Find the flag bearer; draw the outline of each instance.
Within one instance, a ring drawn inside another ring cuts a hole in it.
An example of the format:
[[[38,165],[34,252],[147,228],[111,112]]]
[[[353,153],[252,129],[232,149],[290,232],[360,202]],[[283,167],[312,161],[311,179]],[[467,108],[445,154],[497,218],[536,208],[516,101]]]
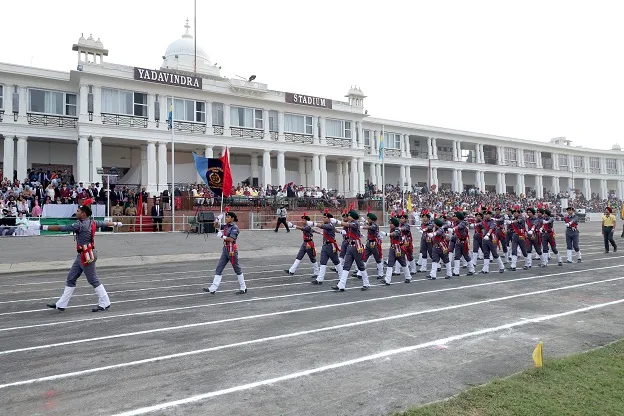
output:
[[[289,223],[288,226],[302,231],[303,242],[297,255],[296,259],[290,269],[284,271],[291,276],[294,275],[303,257],[307,254],[313,266],[313,272],[314,276],[318,276],[319,270],[319,266],[316,259],[316,251],[313,238],[314,231],[309,223],[314,224],[310,222],[310,218],[305,212],[301,217],[302,221],[300,227]]]

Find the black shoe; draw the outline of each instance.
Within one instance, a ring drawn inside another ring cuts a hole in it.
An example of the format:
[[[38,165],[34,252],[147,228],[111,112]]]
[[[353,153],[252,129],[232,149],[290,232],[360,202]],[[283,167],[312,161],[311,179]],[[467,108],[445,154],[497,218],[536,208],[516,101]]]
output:
[[[110,308],[110,305],[108,305],[108,306],[104,308],[98,305],[97,307],[92,309],[92,312],[97,312],[104,311]]]
[[[566,263],[571,263],[569,264],[574,263],[570,260],[566,260]]]
[[[332,270],[330,271],[337,272],[336,268],[334,267],[333,267],[329,269]]]
[[[330,288],[336,291],[339,291],[344,292],[344,289],[341,289],[336,286],[333,286]]]
[[[512,271],[516,271],[516,268],[514,267],[509,269]]]
[[[209,288],[203,288],[202,290],[205,292],[207,292],[213,295],[215,294],[215,291],[210,291]]]
[[[322,281],[315,280],[314,279],[311,283],[315,285],[319,285],[323,283]]]
[[[523,268],[523,270],[528,270],[529,268],[530,267],[525,265]]]
[[[427,278],[430,280],[435,280],[438,278],[436,277],[432,277],[430,274]]]
[[[454,276],[448,275],[444,277],[446,278],[444,279],[450,279]]]
[[[243,289],[245,290],[240,290],[240,289],[236,292],[235,293],[239,295],[244,294],[248,293],[247,292],[247,288]]]
[[[452,276],[460,276],[460,274],[459,273],[455,274],[457,273],[453,273]]]
[[[461,266],[462,269],[466,269],[468,267],[466,264],[465,266]]]
[[[411,280],[410,279],[406,279],[405,278],[404,283],[411,283]]]
[[[499,273],[504,273],[505,269],[504,268],[500,268],[502,269],[499,269]]]
[[[617,247],[614,247],[613,250],[613,252],[617,252]]]
[[[290,276],[294,276],[294,273],[292,273],[288,270],[290,269],[285,269],[287,270],[284,270],[286,274],[288,274]]]
[[[563,263],[562,262],[558,262],[558,266],[563,266]]]
[[[393,271],[392,276],[400,276],[400,273],[394,273]]]
[[[60,311],[65,311],[65,308],[58,308],[57,309],[56,304],[46,304],[46,306],[50,308],[59,310]]]
[[[386,278],[383,276],[377,276],[377,280],[380,280]]]
[[[364,291],[369,290],[370,286],[363,286],[361,289],[361,291]]]
[[[472,272],[469,272],[468,271],[467,276],[472,276],[476,273]]]
[[[607,250],[605,250],[604,253],[607,254],[610,252]]]
[[[383,280],[384,285],[388,286],[392,284],[390,283],[389,283],[384,280],[384,282]]]
[[[274,230],[276,234],[278,231],[277,229]]]
[[[357,277],[361,278],[361,276],[359,276],[358,277],[357,272],[353,272],[351,275],[351,277]]]
[[[582,261],[582,259],[578,259],[577,262],[577,263],[581,263]]]

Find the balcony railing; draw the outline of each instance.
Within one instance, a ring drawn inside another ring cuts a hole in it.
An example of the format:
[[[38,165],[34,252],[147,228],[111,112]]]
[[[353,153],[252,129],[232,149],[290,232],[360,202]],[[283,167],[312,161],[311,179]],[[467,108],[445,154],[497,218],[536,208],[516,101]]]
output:
[[[5,111],[4,110],[0,110],[0,122],[4,121],[3,120],[3,116]]]
[[[537,168],[537,163],[535,162],[526,162],[525,160],[525,167],[528,168]]]
[[[599,174],[600,172],[600,168],[590,168],[590,173],[595,173]]]
[[[264,134],[262,130],[253,129],[237,127],[231,127],[231,136],[236,137],[262,139]]]
[[[411,150],[410,153],[412,158],[427,159],[428,159],[428,154],[424,152],[421,152],[417,150]]]
[[[270,137],[272,141],[278,141],[279,139],[279,133],[275,131],[270,131]]]
[[[617,173],[617,169],[615,168],[609,169],[608,167],[607,171],[607,175],[608,174],[616,175]]]
[[[543,169],[553,170],[553,163],[551,162],[543,162]]]
[[[384,155],[387,156],[397,157],[401,157],[401,150],[399,149],[390,149],[386,148],[385,150],[384,148]]]
[[[311,144],[313,143],[313,137],[312,135],[300,134],[289,133],[285,133],[284,137],[286,142],[298,143]]]
[[[346,148],[350,148],[352,144],[352,140],[349,138],[341,138],[327,137],[326,140],[328,146],[342,147]]]
[[[574,172],[578,172],[580,173],[584,172],[584,167],[582,166],[575,166],[574,168]]]
[[[490,165],[496,165],[498,164],[498,160],[491,158],[485,158],[485,164]]]
[[[449,161],[453,161],[453,155],[451,154],[439,154],[438,157],[439,160]]]
[[[102,119],[102,123],[105,124],[121,126],[128,127],[133,127],[148,128],[148,121],[147,117],[134,116],[130,115],[123,115],[108,113],[101,113]]]
[[[220,126],[216,125],[218,126],[213,126],[214,134],[217,135],[223,135],[224,131],[224,127],[222,126]]]
[[[519,166],[518,161],[516,160],[506,160],[505,163],[506,166],[510,166],[515,167]]]
[[[57,127],[76,128],[77,124],[77,117],[66,116],[46,115],[39,114],[33,113],[27,113],[27,123],[33,125],[37,125]]]
[[[174,129],[178,131],[186,132],[191,133],[206,133],[206,124],[200,123],[180,121],[174,121]]]

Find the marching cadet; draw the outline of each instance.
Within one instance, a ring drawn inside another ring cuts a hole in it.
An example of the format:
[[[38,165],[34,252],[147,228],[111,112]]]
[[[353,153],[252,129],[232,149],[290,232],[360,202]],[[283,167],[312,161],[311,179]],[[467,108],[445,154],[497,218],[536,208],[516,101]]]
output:
[[[294,275],[303,257],[307,254],[313,266],[313,272],[314,276],[318,276],[319,270],[319,266],[316,260],[316,251],[313,238],[314,231],[309,223],[310,223],[310,218],[305,212],[301,217],[302,223],[299,227],[288,222],[288,226],[293,229],[298,229],[302,231],[303,241],[296,258],[291,268],[284,271],[291,276]]]
[[[481,250],[484,227],[483,220],[483,215],[481,211],[477,211],[475,214],[475,220],[473,238],[473,248],[472,257],[471,261],[473,270],[477,263],[479,250]]]
[[[365,265],[362,259],[362,255],[364,248],[361,241],[360,226],[358,222],[359,215],[354,209],[348,212],[348,221],[337,221],[334,217],[330,221],[334,224],[338,224],[347,228],[346,235],[349,239],[349,243],[344,260],[343,267],[339,282],[336,286],[332,286],[332,289],[338,291],[344,291],[352,264],[355,262],[357,267],[362,273],[362,281],[363,285],[361,290],[368,290],[370,286],[369,280]]]
[[[542,218],[542,227],[540,231],[542,234],[543,258],[543,264],[547,265],[549,257],[549,246],[557,257],[559,267],[563,265],[560,253],[557,249],[556,244],[554,228],[554,218],[551,217],[551,213],[549,209],[545,209]]]
[[[395,263],[399,263],[403,270],[405,278],[404,283],[411,283],[411,276],[406,259],[406,249],[403,243],[403,239],[402,232],[400,228],[400,222],[398,218],[391,218],[390,223],[390,230],[388,233],[380,232],[382,236],[387,235],[390,239],[390,246],[388,256],[388,265],[384,281],[385,285],[390,285],[393,273],[393,269]]]
[[[467,221],[465,221],[465,216],[463,212],[455,212],[454,216],[457,220],[457,224],[452,229],[455,238],[454,253],[454,263],[453,276],[459,276],[460,258],[464,258],[468,262],[468,276],[474,275],[474,267],[472,264],[470,255],[468,242],[469,234],[469,227]],[[489,256],[485,257],[489,260]]]
[[[226,207],[226,212],[224,217],[223,213],[218,216],[215,225],[219,230],[217,237],[223,239],[224,244],[219,262],[217,266],[212,284],[209,288],[203,288],[204,291],[214,295],[220,284],[222,279],[222,273],[228,262],[232,264],[234,270],[237,276],[239,284],[239,289],[235,294],[246,294],[247,290],[242,269],[239,263],[237,241],[240,232],[236,223],[238,219],[236,214],[232,212]],[[225,218],[225,224],[220,223]]]
[[[416,272],[421,273],[427,271],[427,256],[432,257],[432,243],[431,238],[427,237],[429,233],[433,232],[433,221],[431,221],[431,216],[428,210],[424,209],[421,215],[421,226],[420,231],[422,234],[420,244],[420,253],[419,257],[420,263],[420,269]]]
[[[384,279],[383,264],[382,240],[380,237],[380,233],[376,215],[372,213],[367,213],[367,225],[362,226],[361,228],[367,230],[367,241],[363,255],[363,261],[367,263],[371,255],[375,259],[377,270],[377,279]],[[361,271],[357,272],[358,277],[361,277]]]
[[[516,271],[516,267],[518,255],[518,246],[520,249],[522,254],[525,259],[525,263],[524,270],[529,269],[526,264],[527,252],[526,223],[525,219],[521,215],[521,211],[519,206],[516,206],[512,211],[514,219],[510,221],[510,225],[513,230],[512,245],[512,258],[510,268],[511,271]]]
[[[309,223],[307,225],[313,226],[321,229],[323,237],[323,245],[321,251],[321,255],[319,271],[315,279],[313,276],[312,284],[322,284],[325,276],[328,260],[332,260],[339,274],[342,274],[342,267],[338,254],[340,250],[335,238],[336,230],[335,226],[330,222],[334,217],[327,209],[323,215],[323,224]]]
[[[573,207],[570,206],[566,208],[567,214],[564,218],[566,225],[566,239],[567,259],[567,263],[572,263],[572,255],[574,249],[577,255],[577,262],[580,263],[582,262],[581,254],[579,246],[579,234],[578,227],[579,219]],[[614,251],[616,251],[617,247],[611,236],[611,240],[614,247]],[[605,249],[608,253],[608,245],[605,237]],[[608,213],[611,213],[611,208],[607,206]]]
[[[446,275],[445,279],[452,279],[452,271],[451,264],[449,260],[449,246],[446,233],[446,231],[449,227],[442,218],[436,218],[434,221],[434,231],[429,234],[433,244],[431,273],[428,278],[435,281],[437,277],[438,265],[442,260],[446,267]]]
[[[508,248],[507,243],[507,227],[505,224],[505,215],[501,213],[500,204],[495,207],[493,219],[494,219],[496,223],[496,233],[498,241],[499,247],[502,249],[505,262],[507,259]]]
[[[349,246],[349,239],[346,232],[347,228],[345,226],[341,232],[343,239],[341,244],[339,257],[341,266],[343,266],[345,257]],[[348,221],[348,213],[346,209],[345,209],[342,214],[343,223]],[[335,272],[338,272],[337,268],[333,267],[335,268],[330,269]],[[340,275],[342,273],[339,273],[339,277]]]
[[[510,249],[513,239],[514,230],[511,226],[511,222],[514,218],[512,213],[512,209],[509,205],[506,210],[504,225],[506,226],[506,241],[502,243],[507,246],[506,260],[511,262],[511,257],[512,253]]]
[[[416,268],[416,263],[414,257],[413,237],[410,226],[409,221],[409,214],[404,212],[403,212],[400,218],[401,228],[402,233],[404,237],[404,243],[406,247],[406,260],[410,269],[410,273],[415,274],[417,269]]]
[[[536,253],[542,261],[542,267],[544,267],[542,248],[541,235],[540,231],[542,224],[542,220],[536,216],[536,209],[531,207],[526,209],[527,216],[526,223],[527,227],[528,243],[527,251],[528,255],[525,260],[525,268],[531,268],[533,258],[532,253],[534,247],[536,252]]]
[[[104,311],[110,307],[111,303],[104,286],[100,283],[96,273],[97,252],[95,250],[95,244],[94,239],[97,228],[106,227],[119,227],[123,224],[120,222],[109,222],[95,221],[91,218],[92,214],[91,206],[93,199],[87,199],[77,208],[76,215],[77,221],[73,224],[61,226],[55,225],[42,225],[40,230],[47,231],[70,231],[75,234],[76,246],[78,254],[68,274],[64,291],[59,300],[53,304],[46,304],[47,307],[61,311],[65,310],[72,296],[75,289],[77,280],[83,272],[98,296],[98,305],[92,309],[92,312]]]
[[[499,268],[499,273],[504,273],[504,263],[498,253],[498,248],[499,238],[497,221],[492,218],[492,212],[488,210],[484,214],[483,229],[482,248],[484,255],[484,264],[481,273],[485,274],[489,274],[489,266],[492,258],[497,261]]]

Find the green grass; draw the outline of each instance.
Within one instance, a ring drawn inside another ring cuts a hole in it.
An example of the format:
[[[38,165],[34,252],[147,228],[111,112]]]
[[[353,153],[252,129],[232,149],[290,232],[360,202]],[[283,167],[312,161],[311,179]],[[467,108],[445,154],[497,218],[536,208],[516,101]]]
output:
[[[599,416],[611,416],[624,415],[624,339],[607,346],[585,353],[558,359],[544,359],[544,366],[540,368],[533,368],[505,379],[497,380],[485,385],[470,389],[446,401],[412,409],[395,416]]]

